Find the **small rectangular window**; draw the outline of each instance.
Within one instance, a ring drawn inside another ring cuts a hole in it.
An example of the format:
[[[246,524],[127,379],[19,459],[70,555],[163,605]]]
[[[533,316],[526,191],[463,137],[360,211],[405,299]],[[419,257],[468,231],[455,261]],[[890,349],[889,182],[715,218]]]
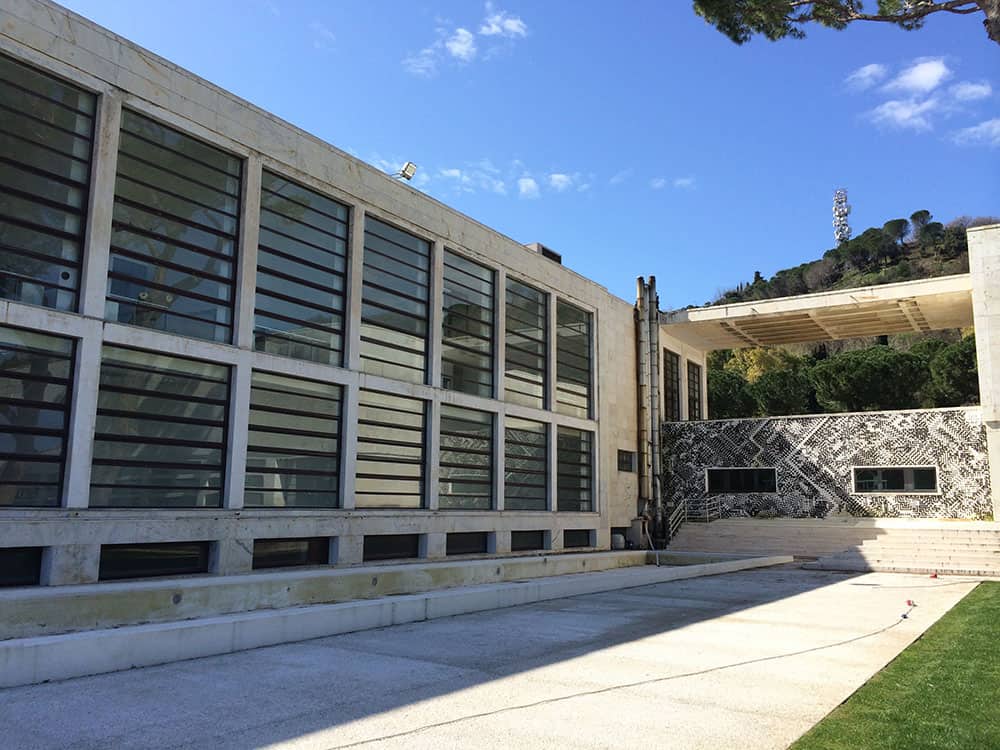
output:
[[[258,569],[328,565],[330,540],[326,537],[275,539],[255,539],[253,543],[252,569]]]
[[[563,531],[563,548],[575,548],[588,547],[592,546],[592,531],[584,529],[574,529]]]
[[[418,558],[420,554],[420,534],[384,534],[382,535],[365,535],[363,543],[363,561],[376,561],[394,559],[407,559]]]
[[[209,569],[210,542],[195,542],[144,543],[130,544],[102,545],[100,551],[99,580],[103,581],[153,577],[159,577],[207,573]]]
[[[545,539],[546,532],[542,530],[511,531],[511,552],[544,550],[546,548]]]
[[[700,365],[688,361],[687,369],[688,379],[688,420],[693,421],[702,419],[702,392],[701,375],[702,369]]]
[[[77,310],[88,202],[96,103],[97,96],[0,54],[0,258],[0,298],[67,311]]]
[[[450,556],[453,555],[484,554],[489,551],[489,532],[460,532],[458,533],[448,533],[446,539],[446,554]]]
[[[42,547],[21,547],[19,548],[0,548],[0,587],[27,586],[39,585],[41,575]]]
[[[440,414],[439,501],[439,509],[490,510],[493,504],[493,413],[485,412],[442,404]]]
[[[894,493],[933,494],[938,492],[937,471],[936,467],[855,467],[854,472],[854,492],[859,494],[872,493]]]
[[[622,472],[635,472],[637,468],[637,457],[636,452],[630,451],[618,450],[617,454],[618,458],[618,470]]]
[[[776,468],[706,468],[708,494],[751,493],[776,493]]]

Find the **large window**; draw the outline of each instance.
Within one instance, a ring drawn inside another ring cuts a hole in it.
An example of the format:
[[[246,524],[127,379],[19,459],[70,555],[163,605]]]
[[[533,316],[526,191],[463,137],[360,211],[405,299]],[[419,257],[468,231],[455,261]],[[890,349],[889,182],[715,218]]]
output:
[[[706,468],[706,486],[709,494],[745,493],[773,493],[777,492],[776,483],[776,468],[736,468],[729,467],[725,468]]]
[[[702,369],[700,365],[688,361],[687,368],[687,373],[688,381],[687,385],[688,397],[688,420],[700,420],[702,416],[702,392],[701,375]]]
[[[252,374],[245,493],[245,505],[249,507],[303,507],[330,508],[339,506],[339,460],[341,405],[342,395],[341,386],[260,372]]]
[[[505,423],[505,456],[504,509],[509,510],[547,510],[548,466],[548,428],[546,424],[507,416]]]
[[[77,310],[91,164],[96,96],[0,55],[0,297],[70,311]]]
[[[442,339],[442,385],[446,388],[489,398],[493,396],[494,287],[494,272],[446,250],[444,257]]]
[[[493,475],[493,417],[491,413],[461,408],[443,403],[441,410],[439,478],[439,509],[464,509],[487,510],[493,507],[492,479]]]
[[[105,345],[102,358],[90,498],[90,507],[221,507],[224,476],[229,383],[229,368],[216,364]]]
[[[664,348],[663,353],[664,380],[663,403],[663,420],[670,422],[681,421],[681,402],[680,379],[681,372],[680,355]]]
[[[361,332],[361,367],[365,372],[417,383],[424,383],[426,379],[426,358],[428,322],[430,243],[401,231],[368,216],[365,222]]]
[[[261,205],[254,329],[254,347],[259,351],[340,366],[343,360],[344,302],[349,208],[324,196],[265,170],[262,176]]]
[[[98,579],[102,581],[154,577],[160,577],[206,573],[209,569],[211,543],[206,541],[188,542],[144,543],[107,545],[101,545]]]
[[[126,109],[123,113],[116,185],[106,310],[106,319],[226,343],[232,340],[233,300],[242,168],[241,159]]]
[[[937,467],[855,467],[854,472],[854,493],[938,493]]]
[[[505,344],[505,399],[510,402],[540,409],[546,406],[548,325],[547,294],[509,278],[506,283]]]
[[[360,507],[419,508],[423,506],[426,401],[362,389],[360,393],[355,506]]]
[[[556,404],[557,412],[586,419],[590,416],[591,388],[591,314],[559,299],[557,303]]]
[[[591,433],[564,427],[558,427],[557,454],[557,510],[562,511],[593,511],[593,437]]]
[[[72,380],[74,344],[71,340],[0,326],[0,506],[58,506],[60,502],[68,425],[68,411]]]

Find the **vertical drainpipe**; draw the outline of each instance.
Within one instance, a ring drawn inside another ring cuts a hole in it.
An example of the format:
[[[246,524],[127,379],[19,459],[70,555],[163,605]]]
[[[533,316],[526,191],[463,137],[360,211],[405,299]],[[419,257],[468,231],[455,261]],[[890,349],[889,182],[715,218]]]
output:
[[[650,387],[651,459],[651,496],[654,507],[654,537],[662,537],[664,526],[664,511],[661,480],[660,425],[659,349],[659,300],[656,288],[655,276],[650,276],[648,288],[649,353]]]
[[[637,331],[637,350],[638,408],[639,490],[640,498],[643,502],[643,516],[648,519],[650,515],[650,467],[649,444],[649,375],[648,366],[649,348],[648,325],[648,292],[643,277],[637,277],[636,323]]]

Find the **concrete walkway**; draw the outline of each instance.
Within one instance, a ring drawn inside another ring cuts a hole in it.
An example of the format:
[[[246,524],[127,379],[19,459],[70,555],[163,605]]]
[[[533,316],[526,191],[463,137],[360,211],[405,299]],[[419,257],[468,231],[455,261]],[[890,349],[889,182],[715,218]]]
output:
[[[852,575],[787,567],[764,569],[625,589],[95,677],[0,691],[0,729],[4,748],[284,748],[330,750],[346,747],[412,749],[417,748],[784,748],[862,684],[967,593],[974,582],[887,574]],[[917,602],[908,620],[899,620],[909,598]]]

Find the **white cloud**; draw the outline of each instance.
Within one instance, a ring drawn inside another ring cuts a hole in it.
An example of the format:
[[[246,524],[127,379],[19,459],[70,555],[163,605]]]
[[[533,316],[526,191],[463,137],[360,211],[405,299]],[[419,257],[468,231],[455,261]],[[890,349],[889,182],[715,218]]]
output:
[[[868,89],[884,80],[888,73],[888,69],[885,65],[877,63],[872,63],[858,68],[848,75],[845,79],[845,84],[850,88],[857,91]]]
[[[956,131],[953,135],[953,140],[960,145],[983,145],[995,148],[1000,147],[1000,118],[996,118]]]
[[[526,199],[534,199],[539,197],[540,193],[538,184],[532,177],[524,176],[517,180],[518,189],[520,197]]]
[[[988,81],[974,82],[963,81],[956,84],[948,90],[956,100],[965,102],[978,100],[990,97],[992,94],[992,86]]]
[[[518,16],[512,16],[505,11],[494,11],[492,3],[486,3],[487,15],[477,32],[482,36],[499,36],[509,38],[525,37],[527,33],[527,27],[524,21]]]
[[[553,173],[548,176],[548,180],[550,187],[559,192],[563,192],[572,186],[574,179],[572,176],[561,173]]]
[[[460,27],[455,30],[451,37],[449,37],[445,43],[445,47],[450,55],[455,58],[463,61],[468,62],[475,58],[477,51],[474,35],[466,29]]]
[[[264,0],[264,6],[273,16],[277,17],[281,17],[281,12],[279,7],[271,0]]]
[[[673,187],[681,189],[690,189],[694,187],[695,179],[692,175],[685,177],[678,177],[673,180]]]
[[[877,124],[899,129],[908,129],[916,131],[927,131],[933,128],[930,117],[940,106],[939,99],[932,97],[922,101],[916,99],[887,101],[872,110],[868,114],[872,121]]]
[[[315,36],[313,42],[314,49],[327,49],[331,48],[336,39],[335,34],[326,26],[320,22],[315,21],[310,24],[310,28],[313,32]]]
[[[452,188],[461,193],[473,193],[481,191],[492,192],[499,195],[506,195],[506,185],[504,181],[497,177],[491,163],[487,159],[477,163],[469,163],[469,169],[451,168],[440,169],[438,174],[451,183]],[[482,168],[484,163],[490,167],[486,171]]]
[[[931,58],[927,57],[914,60],[912,64],[899,73],[896,77],[882,88],[887,91],[899,91],[914,94],[927,94],[953,75],[943,58]]]
[[[630,168],[620,171],[611,177],[608,184],[614,185],[618,185],[623,183],[631,177],[634,171],[633,169]]]
[[[649,185],[654,190],[660,190],[666,187],[668,183],[667,179],[664,177],[656,177],[651,179]]]
[[[406,58],[402,62],[404,68],[408,73],[421,77],[432,77],[437,71],[437,52],[434,46],[422,49],[417,53]]]

